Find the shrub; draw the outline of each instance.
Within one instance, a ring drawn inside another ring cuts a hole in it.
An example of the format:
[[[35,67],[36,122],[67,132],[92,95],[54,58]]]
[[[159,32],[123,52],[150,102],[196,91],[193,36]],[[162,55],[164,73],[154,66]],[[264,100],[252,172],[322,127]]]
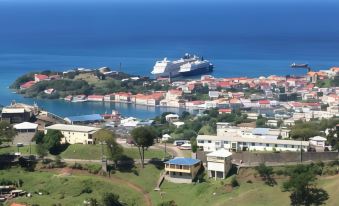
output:
[[[232,181],[231,179],[231,184],[233,188],[236,187],[240,186],[239,182],[237,181],[236,176],[233,176]]]
[[[90,173],[94,174],[98,174],[99,173],[101,169],[101,165],[95,164],[86,164],[84,168]]]
[[[88,186],[87,186],[82,189],[81,194],[88,193],[88,194],[92,193],[92,189]]]

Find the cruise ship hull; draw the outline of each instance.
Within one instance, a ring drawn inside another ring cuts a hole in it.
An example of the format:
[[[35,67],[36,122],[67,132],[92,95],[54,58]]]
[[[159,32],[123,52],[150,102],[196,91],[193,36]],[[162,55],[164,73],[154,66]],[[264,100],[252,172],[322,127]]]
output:
[[[195,76],[197,75],[209,73],[213,71],[213,67],[212,66],[210,67],[205,67],[192,70],[184,72],[180,72],[181,76],[186,76],[184,77],[191,76]]]

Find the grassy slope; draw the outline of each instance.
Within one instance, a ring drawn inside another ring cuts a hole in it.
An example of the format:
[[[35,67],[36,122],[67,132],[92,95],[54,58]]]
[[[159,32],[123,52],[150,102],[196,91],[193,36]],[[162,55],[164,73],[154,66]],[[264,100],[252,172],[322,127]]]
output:
[[[99,145],[87,145],[78,144],[74,145],[70,145],[61,155],[62,158],[75,159],[86,159],[93,160],[100,159],[101,155],[101,146]],[[165,153],[161,150],[149,149],[149,150],[145,152],[145,157],[146,159],[155,158],[163,158],[164,154]],[[136,159],[140,159],[139,154],[137,148],[124,148],[124,154],[130,157]],[[9,147],[5,148],[1,148],[0,150],[0,154],[17,152],[17,147]],[[22,154],[29,154],[29,146],[23,146],[25,147],[20,147],[19,150]],[[31,145],[31,152],[32,154],[36,154],[35,147],[35,145]],[[104,145],[104,150],[105,152],[106,148]]]
[[[18,179],[22,179],[24,183],[22,189],[33,194],[32,198],[23,197],[14,199],[16,202],[29,203],[35,203],[41,205],[50,205],[60,203],[65,206],[82,205],[84,200],[92,197],[100,201],[102,193],[111,191],[121,196],[121,200],[129,204],[138,203],[142,206],[142,196],[139,194],[123,185],[113,184],[108,181],[105,181],[100,178],[92,176],[82,175],[62,176],[47,172],[26,172],[19,169],[12,169],[0,171],[1,178],[17,180]],[[86,186],[89,186],[93,192],[89,194],[81,194],[81,190]],[[32,193],[41,190],[48,191],[50,195],[37,195]]]
[[[76,145],[70,145],[61,155],[61,157],[65,158],[74,159],[100,159],[101,155],[101,146],[99,145],[82,145],[78,144]],[[162,158],[164,154],[165,153],[161,150],[157,150],[149,149],[149,150],[145,152],[145,157],[146,159],[153,158]],[[124,148],[124,154],[130,157],[136,159],[140,159],[139,154],[137,148]],[[104,152],[106,151],[106,147],[104,145]]]

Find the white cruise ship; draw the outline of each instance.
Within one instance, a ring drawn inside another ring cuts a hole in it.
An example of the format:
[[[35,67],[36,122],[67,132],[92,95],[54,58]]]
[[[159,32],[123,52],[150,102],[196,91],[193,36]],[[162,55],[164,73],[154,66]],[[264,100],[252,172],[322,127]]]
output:
[[[181,76],[193,76],[201,74],[208,73],[213,71],[213,66],[209,61],[201,59],[193,62],[189,62],[181,66],[179,72]]]
[[[156,62],[151,73],[157,77],[175,77],[180,76],[180,75],[179,71],[181,66],[187,63],[194,62],[198,60],[199,60],[199,58],[195,56],[192,56],[188,54],[184,54],[186,55],[182,58],[178,60],[172,61],[170,61],[166,58],[164,58],[164,60]]]

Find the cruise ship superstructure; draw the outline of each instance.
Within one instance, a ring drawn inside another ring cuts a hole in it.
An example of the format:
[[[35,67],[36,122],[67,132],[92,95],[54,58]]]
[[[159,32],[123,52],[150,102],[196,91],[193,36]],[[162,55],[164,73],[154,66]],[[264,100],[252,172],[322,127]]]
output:
[[[206,60],[202,60],[198,57],[194,55],[184,54],[186,55],[182,58],[178,60],[170,61],[166,58],[164,58],[164,60],[156,62],[151,73],[157,77],[169,77],[186,76],[195,75],[201,73],[205,73],[211,70],[214,67]],[[196,71],[194,70],[199,69]]]
[[[196,61],[187,63],[181,66],[179,72],[182,76],[192,76],[206,73],[214,71],[213,70],[213,66],[209,61],[201,59]]]

